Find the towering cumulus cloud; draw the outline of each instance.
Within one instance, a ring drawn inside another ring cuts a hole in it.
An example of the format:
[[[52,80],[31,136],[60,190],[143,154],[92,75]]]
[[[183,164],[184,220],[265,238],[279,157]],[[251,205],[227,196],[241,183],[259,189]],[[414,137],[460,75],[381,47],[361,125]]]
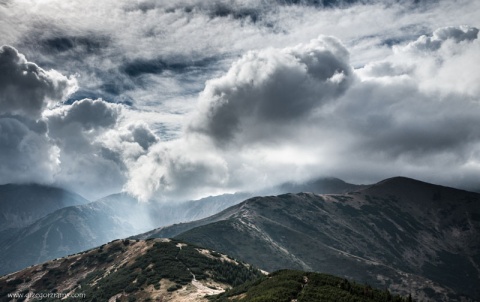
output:
[[[306,44],[301,44],[294,47],[249,52],[233,64],[227,73],[222,77],[208,81],[204,90],[200,95],[199,106],[191,122],[186,126],[184,138],[168,144],[158,144],[136,162],[131,168],[129,181],[126,188],[144,201],[155,195],[172,198],[180,194],[182,197],[197,196],[213,191],[244,189],[257,182],[256,186],[269,185],[279,180],[275,172],[284,168],[270,154],[262,166],[261,159],[272,150],[263,147],[266,141],[273,141],[278,146],[287,142],[296,143],[288,139],[287,130],[295,132],[301,130],[318,111],[342,95],[353,81],[353,71],[349,64],[349,53],[337,39],[330,37],[321,37]],[[259,179],[266,176],[270,178],[266,182]],[[292,135],[303,135],[301,132]]]
[[[3,45],[0,49],[0,158],[1,165],[0,183],[17,182],[27,182],[50,183],[54,181],[55,174],[58,172],[60,163],[59,156],[59,149],[48,136],[48,128],[46,122],[41,117],[43,110],[50,104],[59,102],[76,88],[76,83],[74,79],[69,79],[54,71],[46,71],[35,64],[27,61],[15,48]]]
[[[321,37],[306,44],[302,44],[295,47],[282,49],[270,49],[249,52],[234,64],[225,76],[209,81],[201,96],[201,103],[198,116],[190,126],[189,131],[203,133],[212,138],[215,142],[223,144],[235,140],[241,143],[263,138],[252,134],[261,132],[262,126],[277,127],[296,123],[339,96],[347,89],[352,80],[352,70],[349,64],[349,53],[339,41],[331,37]]]
[[[0,113],[16,114],[25,115],[35,118],[39,118],[43,110],[49,103],[54,103],[60,101],[67,95],[75,90],[76,86],[75,80],[67,78],[54,70],[46,71],[39,67],[35,64],[27,61],[23,55],[19,54],[15,48],[8,46],[1,46],[0,51]]]
[[[106,194],[120,191],[125,181],[126,163],[146,152],[150,145],[158,140],[146,124],[132,123],[121,124],[124,109],[122,105],[108,103],[102,100],[85,99],[76,101],[69,105],[61,103],[77,86],[75,79],[70,79],[53,70],[47,71],[29,61],[13,47],[3,46],[0,50],[0,158],[2,168],[0,172],[0,183],[37,183],[58,185],[80,193],[89,198],[95,198]]]

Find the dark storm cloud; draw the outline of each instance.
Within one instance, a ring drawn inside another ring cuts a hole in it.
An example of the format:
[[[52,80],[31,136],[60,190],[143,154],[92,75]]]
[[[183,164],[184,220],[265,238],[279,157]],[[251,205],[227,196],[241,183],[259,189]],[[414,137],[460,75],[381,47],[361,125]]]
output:
[[[234,138],[238,134],[250,132],[255,128],[261,128],[262,124],[281,126],[293,122],[300,121],[312,112],[342,94],[348,87],[352,80],[352,70],[349,64],[348,52],[338,40],[330,37],[322,37],[307,44],[281,50],[277,49],[272,49],[256,52],[251,52],[235,63],[224,77],[208,82],[202,96],[203,106],[200,110],[200,116],[190,126],[191,131],[204,133],[216,141],[222,143],[226,143]],[[245,143],[244,139],[239,140]]]
[[[17,50],[10,46],[2,46],[0,49],[0,79],[0,113],[5,113],[25,115],[38,118],[47,105],[52,102],[57,102],[65,98],[75,87],[75,82],[70,80],[58,73],[53,71],[48,72],[39,67],[35,64],[27,61],[23,55],[19,54]]]

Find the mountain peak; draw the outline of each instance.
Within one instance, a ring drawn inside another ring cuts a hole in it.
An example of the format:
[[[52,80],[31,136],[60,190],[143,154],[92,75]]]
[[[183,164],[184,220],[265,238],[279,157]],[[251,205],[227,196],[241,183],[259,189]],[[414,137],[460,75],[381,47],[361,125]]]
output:
[[[430,183],[402,176],[395,176],[397,177],[388,178],[359,191],[363,191],[370,194],[370,193],[391,195],[404,196],[411,196],[420,194],[423,198],[425,194],[429,195],[433,194],[437,195],[441,193],[445,195],[467,194],[476,194],[478,193],[469,192],[464,190]]]
[[[67,191],[63,189],[45,185],[35,184],[6,184],[0,186],[0,230],[19,228],[27,226],[39,219],[59,209],[70,206],[77,205],[87,204],[89,201],[77,194]]]
[[[416,179],[403,176],[397,176],[389,178],[388,178],[381,181],[376,184],[391,184],[402,185],[421,184],[425,184],[432,185],[432,184],[422,181]]]

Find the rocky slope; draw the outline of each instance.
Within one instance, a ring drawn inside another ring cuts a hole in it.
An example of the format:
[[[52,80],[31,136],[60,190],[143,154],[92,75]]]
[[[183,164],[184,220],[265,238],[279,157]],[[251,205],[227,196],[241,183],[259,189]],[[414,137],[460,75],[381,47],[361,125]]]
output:
[[[480,281],[480,194],[430,184],[406,178],[397,177],[345,194],[318,195],[310,193],[290,194],[253,198],[206,219],[190,223],[176,225],[156,230],[146,235],[154,237],[175,236],[180,239],[230,254],[265,270],[272,271],[284,268],[310,270],[343,276],[381,287],[386,287],[395,292],[414,296],[420,299],[451,301],[466,299],[480,299],[479,285]]]
[[[225,289],[260,277],[262,273],[249,265],[240,262],[225,255],[178,241],[166,239],[157,239],[148,241],[118,240],[85,252],[33,266],[16,273],[0,277],[0,300],[7,301],[14,300],[14,295],[26,297],[33,294],[43,295],[43,301],[59,301],[65,295],[85,301],[208,301],[204,296],[222,293]],[[22,301],[35,301],[32,297]]]

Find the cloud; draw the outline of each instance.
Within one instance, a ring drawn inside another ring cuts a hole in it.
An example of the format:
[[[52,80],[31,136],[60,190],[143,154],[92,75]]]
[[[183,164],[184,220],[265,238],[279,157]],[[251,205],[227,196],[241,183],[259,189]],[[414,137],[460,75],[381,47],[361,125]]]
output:
[[[36,118],[40,117],[43,110],[50,104],[58,102],[62,100],[76,89],[76,82],[73,78],[69,79],[54,70],[46,71],[39,67],[35,64],[27,61],[23,55],[18,53],[16,49],[10,46],[2,46],[0,49],[0,68],[2,71],[0,74],[0,114],[17,114],[29,116]]]
[[[379,178],[400,174],[413,176],[432,181],[454,185],[479,183],[471,178],[470,168],[480,161],[476,150],[480,143],[480,135],[475,131],[480,125],[476,117],[480,114],[480,91],[475,83],[479,80],[480,72],[472,66],[473,62],[480,62],[478,32],[477,28],[460,26],[437,29],[431,36],[421,36],[417,40],[395,48],[392,56],[385,60],[372,63],[356,71],[359,80],[340,99],[337,107],[330,113],[342,123],[335,123],[337,135],[345,140],[344,146],[339,148],[330,169],[340,171],[339,176],[348,175],[354,179],[361,180],[365,170]],[[433,47],[427,40],[440,42]],[[351,159],[346,165],[340,162],[346,158]],[[440,171],[450,171],[446,175]]]
[[[203,133],[217,142],[226,143],[237,138],[240,143],[249,143],[252,138],[251,133],[261,129],[265,125],[278,128],[301,120],[342,94],[349,86],[352,81],[352,69],[349,64],[348,52],[339,41],[331,37],[322,37],[311,41],[309,44],[283,49],[271,49],[250,52],[233,64],[225,76],[208,82],[201,96],[201,107],[195,121],[189,126],[189,131]],[[243,134],[245,138],[239,139],[235,136]]]
[[[69,105],[65,105],[48,111],[44,113],[49,130],[48,134],[58,147],[60,151],[59,156],[61,163],[60,168],[56,176],[55,183],[80,193],[88,197],[103,195],[116,192],[120,190],[125,179],[125,166],[120,155],[116,151],[109,148],[103,143],[106,141],[105,134],[120,126],[123,107],[122,105],[108,103],[101,100],[84,99]]]
[[[120,105],[107,103],[102,100],[83,99],[73,103],[72,105],[62,107],[52,111],[49,115],[49,120],[53,123],[59,123],[53,128],[59,129],[66,125],[76,125],[84,131],[96,130],[100,128],[106,128],[114,126],[118,118],[119,118],[122,106]]]
[[[329,2],[329,9],[324,9],[319,1],[282,1],[272,0],[260,1],[242,0],[228,1],[222,0],[209,2],[192,0],[170,2],[146,1],[70,1],[68,6],[57,0],[37,4],[30,1],[11,1],[0,6],[0,34],[6,42],[19,48],[31,59],[43,66],[54,68],[65,75],[73,71],[78,73],[79,86],[85,91],[97,93],[87,97],[96,98],[101,97],[113,101],[131,100],[138,107],[157,105],[186,94],[193,95],[203,90],[204,80],[216,77],[227,70],[230,64],[247,51],[274,47],[281,48],[307,41],[321,34],[336,36],[348,46],[353,47],[352,60],[355,66],[362,65],[372,58],[378,59],[387,55],[390,49],[389,45],[379,45],[385,41],[403,41],[430,31],[437,27],[455,23],[475,24],[479,5],[477,1],[463,0],[458,3],[447,1],[437,1],[433,4],[423,1],[363,1]],[[82,17],[80,11],[89,11],[89,18]],[[158,95],[158,87],[162,88],[162,94]],[[35,4],[35,10],[28,9]]]
[[[40,183],[61,186],[93,199],[112,193],[119,192],[126,181],[128,164],[147,152],[148,148],[160,140],[145,123],[138,122],[124,122],[126,107],[119,104],[108,103],[100,99],[84,99],[75,101],[71,104],[57,103],[68,95],[68,90],[75,87],[75,82],[54,71],[47,72],[36,64],[28,61],[12,47],[5,46],[1,48],[0,62],[6,71],[0,75],[1,103],[0,110],[0,159],[2,163],[2,170],[0,174],[0,183]],[[57,106],[47,107],[55,102]]]
[[[0,161],[2,165],[0,176],[0,183],[27,183],[32,182],[46,184],[52,183],[59,168],[60,163],[59,158],[59,150],[51,141],[46,134],[44,121],[32,122],[23,122],[20,118],[0,116]]]
[[[129,177],[124,189],[142,201],[155,200],[160,201],[187,200],[191,198],[196,198],[228,190],[229,169],[225,160],[207,143],[198,138],[184,140],[183,139],[167,143],[153,145],[148,152],[130,164]]]
[[[372,62],[359,69],[350,68],[348,51],[333,37],[321,37],[310,42],[291,47],[250,52],[235,62],[225,75],[207,82],[204,90],[199,96],[198,110],[186,126],[183,138],[168,145],[158,143],[131,168],[126,189],[144,199],[159,197],[173,198],[180,189],[182,196],[200,194],[202,188],[234,190],[257,189],[293,179],[304,180],[310,177],[335,175],[353,182],[368,183],[395,175],[405,175],[450,185],[471,185],[479,183],[472,176],[480,161],[477,149],[480,144],[479,126],[480,102],[477,86],[462,90],[447,83],[458,81],[458,74],[445,72],[452,65],[462,61],[463,73],[471,76],[464,88],[474,84],[480,73],[471,63],[478,62],[479,40],[448,37],[437,49],[429,49],[430,55],[412,50],[423,38],[398,46],[387,59]],[[476,32],[475,28],[438,29],[435,33],[441,33]],[[437,74],[437,81],[432,81]]]
[[[3,43],[13,45],[38,66],[10,50],[19,61],[9,67],[35,66],[37,77],[7,77],[0,84],[0,92],[5,91],[8,80],[15,88],[8,101],[0,100],[0,113],[11,140],[14,135],[32,142],[45,164],[23,179],[36,180],[42,172],[49,181],[94,198],[124,188],[142,198],[175,199],[266,186],[294,178],[299,180],[320,175],[341,177],[353,182],[372,182],[398,173],[448,184],[474,181],[479,165],[477,126],[480,74],[475,67],[479,61],[478,16],[480,2],[471,0],[449,1],[363,1],[325,8],[316,1],[212,1],[184,0],[175,2],[141,1],[72,1],[67,4],[57,0],[40,3],[14,0],[0,4],[0,34]],[[35,154],[18,152],[28,163]],[[76,93],[68,95],[76,80],[79,87]],[[82,17],[81,11],[89,11],[89,18]],[[8,174],[0,173],[6,182]]]
[[[447,41],[452,40],[456,43],[459,43],[463,41],[471,41],[477,39],[478,35],[478,29],[473,27],[463,26],[455,27],[451,26],[438,29],[434,31],[431,37],[424,35],[420,37],[414,42],[409,44],[408,47],[410,49],[415,49],[419,51],[435,51],[441,48],[442,44]]]

